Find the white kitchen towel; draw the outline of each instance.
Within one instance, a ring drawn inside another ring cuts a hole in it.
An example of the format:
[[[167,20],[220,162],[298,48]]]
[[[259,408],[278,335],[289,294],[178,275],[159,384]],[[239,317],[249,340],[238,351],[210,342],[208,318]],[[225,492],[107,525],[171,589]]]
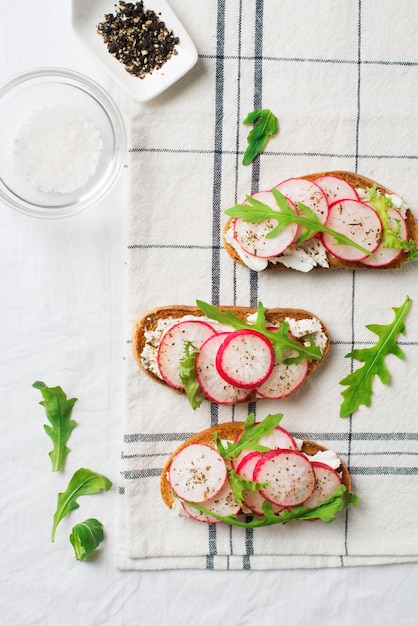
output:
[[[418,79],[418,9],[413,1],[333,0],[216,0],[173,0],[172,5],[191,35],[199,51],[198,64],[180,83],[147,105],[130,102],[129,223],[127,238],[128,298],[127,307],[126,404],[124,408],[120,498],[121,528],[116,564],[121,569],[261,569],[331,567],[418,561],[418,265],[412,262],[399,271],[343,271],[255,273],[234,264],[220,243],[225,209],[259,189],[267,189],[289,177],[327,170],[358,171],[397,192],[418,214],[417,93]],[[221,407],[207,402],[194,412],[185,398],[147,378],[139,369],[131,353],[130,336],[136,319],[155,307],[171,304],[193,305],[198,298],[215,304],[253,306],[260,300],[267,307],[304,307],[319,316],[329,328],[332,344],[326,363],[291,397],[279,402],[258,402],[255,409],[258,420],[270,412],[284,413],[282,424],[299,437],[313,439],[333,449],[348,463],[360,505],[341,513],[333,523],[297,523],[254,530],[204,524],[177,518],[161,503],[158,479],[167,456],[189,435],[216,423],[246,418],[249,406]],[[391,323],[394,307],[400,306],[408,295],[414,301],[406,321],[406,334],[398,339],[405,359],[388,358],[391,380],[386,386],[375,380],[372,403],[345,419],[339,418],[342,386],[338,383],[357,364],[344,357],[352,348],[370,346],[376,338],[365,325]],[[249,129],[241,120],[255,108],[270,109],[279,119],[280,131],[251,166],[241,165]]]

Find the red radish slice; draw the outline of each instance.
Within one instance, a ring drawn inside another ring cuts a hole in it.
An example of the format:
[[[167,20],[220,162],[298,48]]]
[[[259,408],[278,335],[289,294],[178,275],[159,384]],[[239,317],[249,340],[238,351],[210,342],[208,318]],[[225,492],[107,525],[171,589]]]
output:
[[[252,393],[252,389],[247,389],[239,388],[228,383],[219,375],[216,366],[216,358],[219,348],[229,333],[220,333],[212,336],[201,346],[200,351],[196,357],[195,366],[197,379],[202,392],[211,400],[216,403],[229,405],[246,399]]]
[[[235,496],[228,481],[227,480],[221,490],[213,497],[201,504],[205,507],[205,508],[218,515],[223,516],[234,515],[240,513],[240,507],[236,500]],[[201,522],[210,523],[219,523],[219,520],[209,515],[194,508],[185,502],[182,502],[182,507],[189,516]]]
[[[216,367],[220,376],[230,384],[243,388],[253,388],[261,384],[270,376],[274,362],[274,349],[270,340],[258,331],[247,329],[241,329],[228,334],[219,349],[216,358]]]
[[[330,175],[324,175],[313,180],[323,191],[330,205],[338,200],[348,199],[359,200],[359,196],[354,187],[349,184],[349,183],[338,177]]]
[[[310,462],[303,453],[292,450],[282,450],[278,449],[265,453],[258,462],[254,470],[254,480],[261,483],[268,482],[268,486],[259,490],[263,497],[272,503],[286,507],[295,506],[302,503],[312,495],[316,484],[315,474]]]
[[[175,494],[179,497],[190,502],[198,503],[202,503],[218,494],[224,485],[227,478],[227,468],[224,460],[217,450],[206,444],[190,444],[178,452],[172,460],[168,474],[168,479],[171,487]]]
[[[227,332],[231,332],[235,330],[234,327],[228,325],[210,321],[211,322],[208,322],[213,329],[216,333]]]
[[[390,263],[399,257],[402,253],[402,249],[398,248],[389,248],[385,247],[381,244],[374,253],[376,258],[368,257],[361,261],[362,264],[373,267],[382,267]],[[389,218],[389,227],[396,232],[399,224],[399,237],[406,240],[408,236],[408,229],[405,220],[399,211],[389,208],[387,211]]]
[[[289,200],[295,205],[299,202],[309,207],[317,216],[321,224],[325,224],[328,216],[328,201],[322,189],[314,182],[305,179],[291,178],[282,182],[275,187]],[[299,230],[303,230],[302,226]]]
[[[298,447],[296,442],[292,435],[286,430],[278,425],[271,433],[260,438],[257,443],[268,447],[271,449],[282,449],[297,450]]]
[[[310,508],[314,508],[322,503],[322,502],[333,494],[341,483],[340,477],[336,471],[324,463],[312,461],[311,464],[314,470],[316,481],[315,489],[312,495],[304,502],[304,506]]]
[[[276,256],[280,254],[290,245],[294,242],[297,234],[298,228],[298,224],[291,224],[283,228],[275,237],[269,238],[265,237],[277,226],[277,221],[273,219],[265,220],[257,224],[246,222],[241,218],[234,219],[234,238],[245,252],[250,255],[262,258],[267,258]],[[280,210],[271,191],[261,191],[256,193],[252,196],[277,211]],[[248,204],[247,200],[242,204]]]
[[[370,252],[374,252],[380,244],[382,233],[382,227],[380,219],[376,211],[366,204],[360,201],[350,200],[342,200],[335,203],[330,206],[328,219],[326,225],[330,228],[345,235]],[[337,258],[348,261],[359,261],[369,256],[358,249],[349,245],[338,245],[332,235],[322,233],[322,242],[328,252]]]
[[[258,462],[262,457],[261,453],[254,451],[246,455],[236,470],[240,477],[246,480],[254,481],[254,470]],[[259,515],[263,515],[262,507],[265,501],[265,499],[258,490],[253,493],[248,492],[243,499],[243,503],[250,509],[252,513]],[[277,513],[281,512],[284,507],[273,505],[273,511]]]
[[[305,360],[298,364],[286,364],[281,360],[276,359],[271,373],[268,379],[261,385],[257,386],[256,392],[258,396],[269,399],[281,399],[287,397],[292,393],[300,386],[307,376],[309,368],[309,362]],[[294,350],[288,350],[283,352],[283,360],[294,355]]]
[[[165,332],[161,340],[158,351],[158,364],[160,373],[163,379],[171,386],[176,388],[183,389],[184,387],[180,379],[179,370],[180,361],[184,354],[185,346],[187,342],[191,342],[197,350],[211,335],[212,337],[215,333],[214,329],[207,323],[203,321],[193,320],[179,322]]]

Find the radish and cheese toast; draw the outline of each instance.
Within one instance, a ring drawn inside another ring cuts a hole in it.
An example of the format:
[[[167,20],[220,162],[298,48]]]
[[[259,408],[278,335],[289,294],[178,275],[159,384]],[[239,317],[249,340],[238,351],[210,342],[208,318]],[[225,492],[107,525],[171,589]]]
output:
[[[300,386],[308,375],[312,374],[323,361],[329,349],[330,342],[327,329],[322,321],[311,313],[301,309],[270,308],[266,310],[260,302],[258,308],[240,307],[217,307],[198,300],[196,307],[175,305],[158,308],[145,314],[135,325],[132,339],[134,356],[144,372],[157,382],[164,384],[177,392],[186,394],[193,409],[199,407],[203,398],[219,404],[231,405],[241,402],[259,399],[277,400],[288,396]]]
[[[413,214],[400,197],[381,185],[361,175],[343,171],[317,173],[285,180],[269,190],[256,192],[243,202],[225,211],[229,217],[224,228],[224,246],[233,260],[256,271],[267,269],[290,269],[306,272],[316,269],[389,269],[399,268],[407,261],[417,259],[418,237],[417,223]]]
[[[279,414],[269,415],[261,422],[254,422],[254,414],[250,414],[245,422],[223,423],[205,430],[193,436],[183,443],[170,457],[163,468],[160,480],[160,492],[165,505],[178,514],[201,522],[212,523],[224,522],[233,525],[253,528],[292,521],[320,519],[329,522],[335,519],[336,513],[351,504],[357,505],[358,499],[351,491],[350,475],[346,465],[335,453],[314,442],[295,439],[290,433],[279,425],[283,416]]]

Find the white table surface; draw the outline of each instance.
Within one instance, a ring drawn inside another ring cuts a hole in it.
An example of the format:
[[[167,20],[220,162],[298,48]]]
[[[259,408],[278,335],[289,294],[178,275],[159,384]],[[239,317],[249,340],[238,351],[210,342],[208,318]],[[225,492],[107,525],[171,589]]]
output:
[[[0,582],[0,626],[175,625],[223,624],[231,626],[253,623],[301,625],[306,624],[396,624],[400,626],[414,624],[418,610],[418,564],[377,567],[315,570],[227,572],[193,571],[120,572],[112,565],[117,533],[117,494],[123,388],[125,244],[123,178],[103,203],[72,219],[52,221],[32,219],[1,205],[0,212],[1,427]],[[34,67],[59,66],[81,71],[99,82],[119,102],[121,92],[86,53],[71,31],[71,2],[52,0],[2,2],[0,26],[0,83],[20,72]],[[105,524],[106,538],[95,558],[85,563],[76,562],[66,531],[72,527],[63,522],[54,544],[48,539],[57,493],[65,488],[72,471],[84,465],[108,476],[115,485],[110,492],[82,500],[82,516],[95,516]],[[51,444],[43,431],[44,415],[38,404],[41,394],[31,386],[35,380],[43,380],[50,386],[61,385],[70,397],[77,396],[77,427],[70,438],[71,460],[64,475],[51,474],[48,453]]]

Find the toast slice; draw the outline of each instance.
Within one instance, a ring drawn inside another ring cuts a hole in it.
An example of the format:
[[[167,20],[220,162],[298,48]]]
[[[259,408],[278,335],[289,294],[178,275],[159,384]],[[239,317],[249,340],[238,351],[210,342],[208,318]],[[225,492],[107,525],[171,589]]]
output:
[[[132,347],[134,356],[141,370],[156,382],[169,387],[178,393],[185,394],[185,390],[170,386],[160,375],[157,363],[157,357],[159,342],[168,328],[186,317],[200,318],[207,319],[200,308],[186,305],[173,305],[156,308],[148,312],[139,319],[134,326],[132,337]],[[313,360],[308,363],[307,375],[311,375],[323,362],[329,350],[330,344],[329,334],[325,323],[310,312],[302,309],[284,308],[265,309],[265,317],[267,324],[277,325],[289,318],[297,323],[303,320],[312,321],[321,331],[321,349],[322,357],[317,360]],[[249,316],[256,314],[257,309],[252,307],[226,306],[220,306],[216,308],[224,312],[229,311],[244,321]],[[260,398],[255,392],[245,398],[246,402]],[[169,324],[164,329],[158,330],[165,322]],[[292,337],[300,342],[304,337]]]
[[[346,182],[361,192],[376,185],[381,195],[398,196],[395,193],[379,183],[359,174],[345,171],[331,171],[327,172],[313,173],[298,177],[309,181],[313,181],[322,176],[334,176],[339,178]],[[341,269],[355,270],[359,269],[366,270],[398,269],[410,259],[410,255],[407,251],[403,251],[398,257],[386,265],[376,266],[366,265],[358,261],[356,262],[339,259],[325,251],[328,267],[322,267],[318,265],[312,269],[316,270]],[[408,233],[408,239],[415,241],[415,249],[418,249],[418,224],[411,210],[408,207],[405,212],[405,221]],[[226,222],[223,233],[223,244],[230,257],[237,263],[245,266],[245,263],[231,244],[226,240],[226,234],[230,229],[235,219],[230,217]],[[265,269],[279,271],[292,269],[279,262],[269,261]]]

